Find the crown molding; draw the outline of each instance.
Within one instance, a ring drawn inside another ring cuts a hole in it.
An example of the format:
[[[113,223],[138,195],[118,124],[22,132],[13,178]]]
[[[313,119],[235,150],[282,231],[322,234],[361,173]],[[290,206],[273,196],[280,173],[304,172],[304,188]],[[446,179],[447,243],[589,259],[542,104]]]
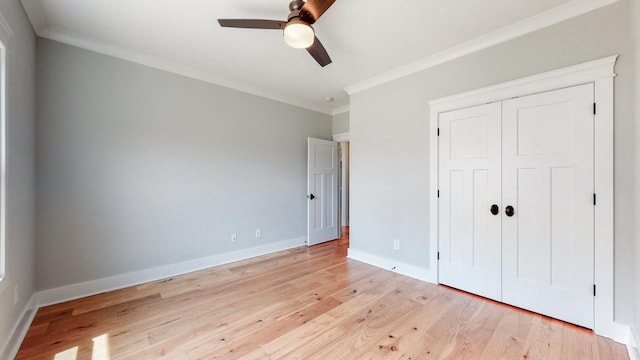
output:
[[[348,112],[350,111],[350,106],[348,105],[346,105],[341,107],[335,108],[333,109],[331,115],[335,116],[336,115]]]
[[[39,35],[46,26],[46,20],[41,4],[40,0],[21,0],[22,5],[28,17],[35,32]]]
[[[303,100],[241,82],[233,80],[199,68],[167,60],[130,49],[109,44],[58,28],[49,26],[40,0],[20,0],[35,32],[38,36],[70,45],[105,55],[110,56],[142,65],[210,83],[231,89],[294,106],[329,115],[333,115],[333,109],[327,105]],[[3,20],[0,13],[0,32],[3,28]]]
[[[39,0],[21,0],[24,8],[37,35],[46,38],[106,55],[199,80],[265,98],[329,115],[335,115],[348,111],[348,106],[332,109],[322,104],[303,100],[237,81],[194,67],[162,59],[151,55],[141,53],[130,49],[107,44],[66,31],[48,26]],[[575,0],[514,24],[510,25],[457,46],[445,50],[441,52],[347,87],[343,89],[350,95],[412,74],[493,46],[546,27],[619,1],[620,0]],[[0,18],[0,30],[9,25]]]
[[[308,102],[244,83],[232,80],[198,68],[170,61],[122,47],[102,43],[58,28],[47,26],[36,31],[38,36],[80,48],[142,65],[180,75],[257,96],[332,116],[332,109],[312,102]]]
[[[447,49],[436,54],[419,60],[344,88],[346,92],[351,95],[388,82],[428,69],[447,62],[482,50],[544,28],[578,16],[619,1],[620,0],[574,0],[570,2],[516,23],[502,28],[459,45]]]
[[[0,41],[1,41],[6,44],[9,40],[14,34],[8,22],[1,12],[0,14]]]
[[[350,134],[349,132],[346,132],[342,133],[332,134],[333,141],[340,142],[346,142],[350,141]]]

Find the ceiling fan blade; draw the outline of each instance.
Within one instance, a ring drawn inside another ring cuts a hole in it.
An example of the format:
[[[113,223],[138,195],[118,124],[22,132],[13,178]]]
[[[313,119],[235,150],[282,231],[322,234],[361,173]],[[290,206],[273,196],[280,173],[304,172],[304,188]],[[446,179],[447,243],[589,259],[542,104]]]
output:
[[[336,0],[308,0],[303,6],[300,12],[300,15],[303,20],[308,22],[312,24],[319,19],[322,15]]]
[[[315,37],[315,41],[307,50],[312,57],[316,60],[321,67],[323,67],[333,62],[332,61],[324,47],[317,37]]]
[[[225,27],[243,28],[262,29],[283,29],[287,22],[285,21],[272,20],[252,19],[218,19],[220,26]]]

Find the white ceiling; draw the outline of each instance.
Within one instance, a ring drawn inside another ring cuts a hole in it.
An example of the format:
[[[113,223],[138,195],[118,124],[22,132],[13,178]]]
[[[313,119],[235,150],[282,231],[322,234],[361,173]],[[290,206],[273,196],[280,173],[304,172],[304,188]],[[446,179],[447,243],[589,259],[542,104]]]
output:
[[[345,88],[356,89],[438,63],[523,34],[607,4],[616,0],[456,0],[444,1],[338,0],[314,25],[317,34],[334,62],[322,69],[304,50],[289,48],[283,41],[281,31],[221,28],[215,19],[222,18],[256,18],[286,20],[289,0],[21,0],[37,34],[44,37],[121,58],[330,114],[340,112],[350,102]],[[325,98],[335,98],[329,103]]]

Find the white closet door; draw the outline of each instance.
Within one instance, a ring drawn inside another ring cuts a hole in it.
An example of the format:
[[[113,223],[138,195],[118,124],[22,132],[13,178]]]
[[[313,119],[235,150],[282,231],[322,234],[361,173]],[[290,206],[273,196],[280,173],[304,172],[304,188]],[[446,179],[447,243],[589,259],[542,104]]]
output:
[[[574,87],[503,101],[503,180],[503,205],[515,208],[513,216],[503,215],[503,302],[593,329],[594,225],[593,195],[594,191],[593,150],[594,137],[593,84]]]
[[[501,217],[490,213],[491,206],[495,203],[501,210],[500,197],[501,166],[500,162],[501,142],[500,117],[501,107],[500,102],[439,114],[439,187],[440,191],[439,208],[439,282],[457,288],[497,300],[501,299]]]

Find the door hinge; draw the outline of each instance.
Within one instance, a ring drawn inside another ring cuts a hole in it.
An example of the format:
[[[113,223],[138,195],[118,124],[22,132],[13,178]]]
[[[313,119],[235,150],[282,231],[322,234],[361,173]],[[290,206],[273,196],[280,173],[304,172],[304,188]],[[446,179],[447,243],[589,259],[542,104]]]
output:
[[[593,288],[593,295],[595,298],[596,294],[596,286],[594,283]]]
[[[440,260],[440,253],[438,250],[437,255],[437,260]]]
[[[593,205],[595,206],[597,202],[596,194],[594,192],[593,197]]]
[[[438,126],[437,131],[437,136],[440,136],[440,130]]]
[[[438,199],[440,196],[440,192],[441,191],[437,190],[437,195]]]
[[[596,115],[596,103],[593,103],[593,114]]]

